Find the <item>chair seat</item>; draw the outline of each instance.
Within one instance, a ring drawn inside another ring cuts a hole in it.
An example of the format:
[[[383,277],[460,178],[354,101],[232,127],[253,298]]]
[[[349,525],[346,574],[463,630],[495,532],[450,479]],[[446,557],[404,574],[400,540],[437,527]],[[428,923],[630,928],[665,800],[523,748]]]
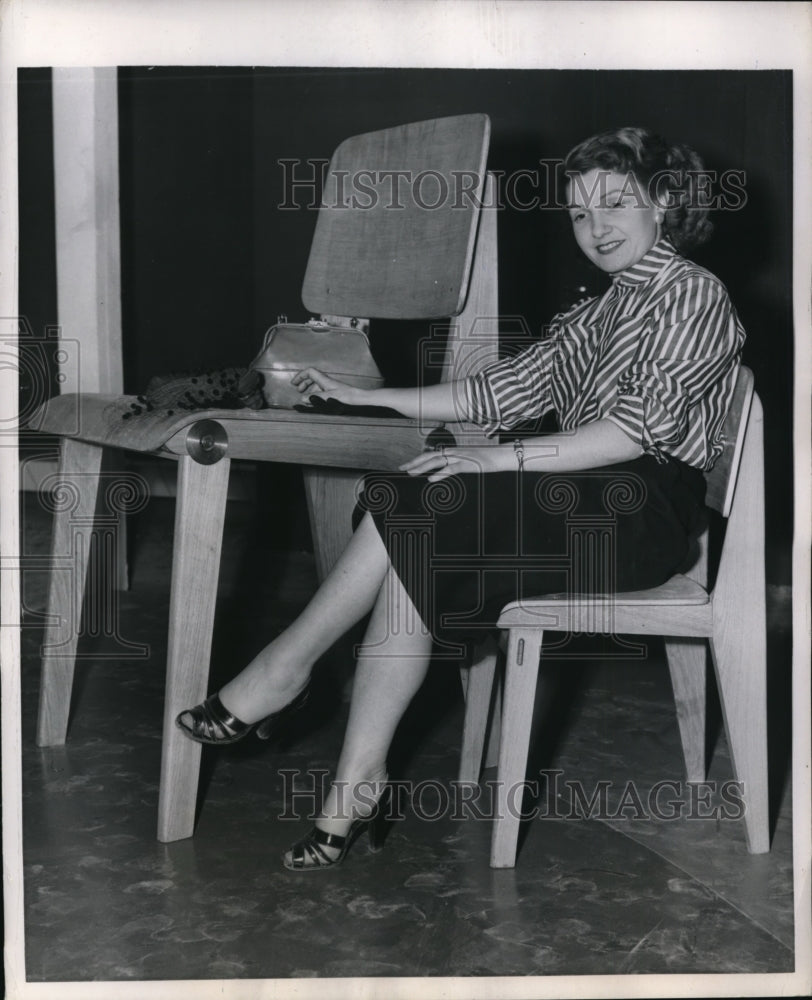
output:
[[[615,594],[578,594],[554,593],[531,599],[513,602],[505,606],[497,624],[502,629],[526,627],[557,631],[613,632],[650,632],[666,621],[672,620],[676,623],[674,631],[662,630],[661,634],[684,634],[678,620],[684,615],[690,622],[691,630],[710,621],[710,597],[701,585],[684,575],[676,574],[660,586],[646,590],[622,592]],[[696,608],[698,612],[686,614],[678,609]]]

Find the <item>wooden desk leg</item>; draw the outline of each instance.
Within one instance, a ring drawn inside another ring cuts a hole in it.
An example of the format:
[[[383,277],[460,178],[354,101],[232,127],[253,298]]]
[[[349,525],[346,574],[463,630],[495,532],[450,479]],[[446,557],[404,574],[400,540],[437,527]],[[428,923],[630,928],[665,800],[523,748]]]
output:
[[[303,473],[318,578],[322,582],[352,537],[352,516],[356,502],[356,491],[364,473],[359,471],[334,468],[306,467]]]
[[[60,485],[53,492],[54,513],[48,607],[49,623],[43,642],[37,733],[36,742],[39,747],[65,744],[77,648],[103,449],[99,446],[64,437],[61,442],[58,477]]]
[[[206,695],[230,463],[227,458],[206,467],[185,456],[179,459],[169,623],[169,637],[158,819],[158,840],[166,842],[192,837],[194,825],[201,747],[184,736],[174,723],[179,712],[200,702]]]

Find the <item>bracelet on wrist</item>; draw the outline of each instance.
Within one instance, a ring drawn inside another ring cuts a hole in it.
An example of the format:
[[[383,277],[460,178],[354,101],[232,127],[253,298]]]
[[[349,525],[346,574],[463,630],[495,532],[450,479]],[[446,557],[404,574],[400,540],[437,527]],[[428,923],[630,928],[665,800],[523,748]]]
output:
[[[519,472],[523,472],[524,466],[524,447],[521,439],[515,439],[513,443],[514,451],[517,461]]]

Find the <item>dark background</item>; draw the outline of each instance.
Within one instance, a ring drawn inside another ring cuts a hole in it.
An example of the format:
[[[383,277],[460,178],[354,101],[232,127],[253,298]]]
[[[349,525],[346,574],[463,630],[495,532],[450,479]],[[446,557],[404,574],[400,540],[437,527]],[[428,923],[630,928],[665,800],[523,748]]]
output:
[[[493,125],[488,168],[510,174],[562,156],[581,138],[608,127],[642,124],[697,148],[710,171],[745,170],[747,203],[737,210],[715,212],[715,238],[692,256],[723,279],[749,333],[743,360],[753,369],[766,414],[769,580],[789,584],[792,513],[792,74],[784,71],[630,71],[348,70],[156,67],[120,69],[121,234],[125,391],[140,392],[152,375],[190,368],[248,364],[277,314],[306,320],[300,294],[316,212],[277,208],[285,199],[281,159],[327,159],[341,140],[352,134],[431,117],[471,112],[487,112]],[[597,293],[605,280],[579,255],[563,212],[507,209],[498,214],[500,315],[523,318],[534,333],[582,287]],[[36,333],[57,320],[53,234],[53,180],[49,70],[20,70],[20,309]],[[415,338],[424,332],[392,323],[373,326],[373,348],[391,383],[414,381]]]

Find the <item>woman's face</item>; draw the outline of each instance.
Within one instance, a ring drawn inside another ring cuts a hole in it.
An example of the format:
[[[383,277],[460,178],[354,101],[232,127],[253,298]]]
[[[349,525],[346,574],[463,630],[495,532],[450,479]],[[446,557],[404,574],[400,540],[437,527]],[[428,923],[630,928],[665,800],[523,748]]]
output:
[[[659,239],[662,210],[649,197],[644,185],[640,184],[633,174],[620,174],[597,167],[585,173],[572,175],[568,184],[568,208],[576,241],[587,257],[603,271],[610,274],[619,272],[637,263]]]

